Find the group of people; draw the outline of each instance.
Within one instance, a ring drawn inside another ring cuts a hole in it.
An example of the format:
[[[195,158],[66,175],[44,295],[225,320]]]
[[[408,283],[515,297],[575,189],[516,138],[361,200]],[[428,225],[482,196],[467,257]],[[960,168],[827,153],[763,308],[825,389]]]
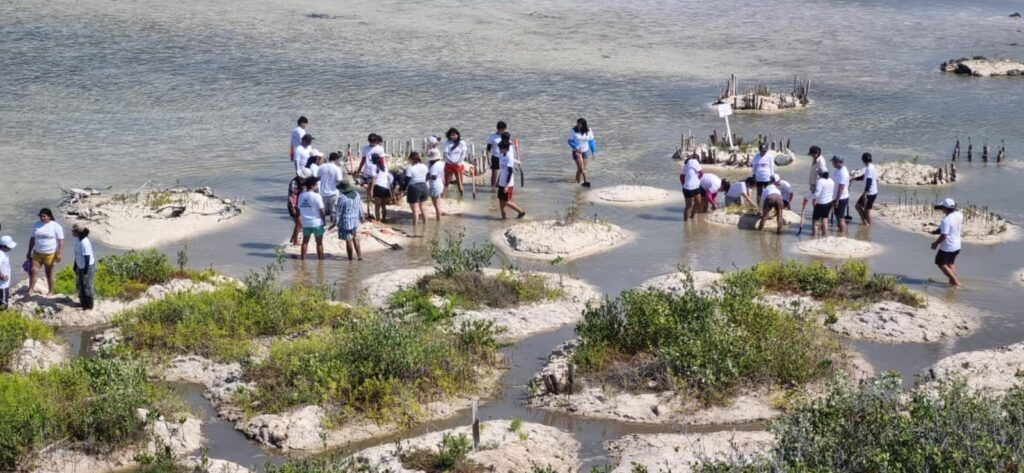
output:
[[[52,211],[48,208],[42,208],[38,214],[38,220],[33,226],[31,236],[28,241],[26,255],[22,267],[29,275],[27,294],[34,293],[40,271],[45,275],[48,295],[53,295],[55,291],[55,266],[62,261],[65,237],[63,227],[55,221]],[[76,290],[82,309],[91,310],[94,306],[94,283],[96,271],[96,260],[89,234],[89,229],[76,223],[72,228],[72,236],[77,239],[74,245],[74,260],[73,267]],[[0,239],[0,311],[9,308],[13,275],[9,253],[19,246],[13,237],[4,234]]]

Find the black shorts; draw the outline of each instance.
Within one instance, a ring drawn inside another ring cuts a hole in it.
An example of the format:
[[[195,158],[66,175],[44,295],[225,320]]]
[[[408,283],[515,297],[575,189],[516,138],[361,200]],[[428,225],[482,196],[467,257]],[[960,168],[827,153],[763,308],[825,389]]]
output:
[[[382,186],[374,185],[372,192],[372,197],[379,199],[390,199],[392,196],[391,190],[387,188]]]
[[[934,260],[935,264],[941,266],[954,264],[957,257],[961,250],[950,252],[939,250],[936,255]]]
[[[289,202],[288,207],[287,205],[289,216],[293,218],[298,217],[299,215],[297,208],[294,206]]]
[[[873,208],[873,205],[877,197],[877,194],[873,195],[865,195],[861,197],[860,202],[865,210],[869,210]]]
[[[497,156],[491,156],[490,167],[491,170],[499,170],[500,168],[500,158]]]
[[[828,219],[832,206],[831,202],[826,204],[814,204],[814,207],[812,215],[812,220],[819,220]]]
[[[683,192],[685,198],[691,198],[696,197],[703,194],[703,189],[699,187],[698,188],[691,190],[685,189],[684,187]]]
[[[835,208],[835,214],[836,218],[840,219],[845,218],[848,208],[849,198],[844,199],[839,199]]]
[[[497,194],[499,201],[503,202],[507,202],[511,200],[514,192],[514,187],[510,186],[506,186],[504,187],[498,187],[498,191]]]
[[[417,183],[408,185],[407,194],[407,202],[411,204],[425,202],[428,197],[428,192],[426,183]]]
[[[0,288],[0,310],[7,310],[9,307],[9,303],[10,289],[8,288]]]
[[[764,211],[774,208],[784,206],[784,202],[781,196],[777,194],[773,194],[764,198],[762,209]]]

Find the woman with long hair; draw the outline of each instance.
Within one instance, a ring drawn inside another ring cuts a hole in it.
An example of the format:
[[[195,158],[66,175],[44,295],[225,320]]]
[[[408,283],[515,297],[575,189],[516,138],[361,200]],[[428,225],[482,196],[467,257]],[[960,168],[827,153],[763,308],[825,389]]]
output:
[[[456,179],[457,186],[460,198],[464,194],[463,177],[464,167],[464,163],[467,153],[467,147],[465,142],[461,141],[461,133],[454,127],[445,132],[447,140],[442,148],[442,152],[445,159],[444,178],[444,192],[446,193],[453,174]]]
[[[572,158],[577,167],[575,181],[586,187],[590,187],[590,183],[586,175],[586,170],[588,159],[593,158],[596,152],[596,148],[594,136],[585,119],[580,117],[576,122],[576,125],[570,130],[568,138],[568,143],[572,150]]]
[[[31,260],[28,294],[33,292],[40,268],[44,269],[48,285],[48,290],[50,295],[54,294],[54,266],[61,261],[64,241],[64,235],[62,227],[55,221],[52,211],[48,208],[42,208],[38,215],[39,221],[34,224],[32,235],[29,241],[26,258]]]

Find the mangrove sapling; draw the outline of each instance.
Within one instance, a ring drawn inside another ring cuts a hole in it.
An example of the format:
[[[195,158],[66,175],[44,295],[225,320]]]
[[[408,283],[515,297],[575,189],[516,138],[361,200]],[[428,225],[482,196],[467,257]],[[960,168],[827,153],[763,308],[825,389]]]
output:
[[[167,256],[154,249],[142,251],[129,251],[125,253],[106,256],[98,259],[95,278],[95,292],[98,297],[129,300],[137,298],[151,286],[166,283],[173,279],[186,279],[198,282],[209,281],[216,273],[212,270],[198,271],[183,266],[177,271],[169,262]],[[74,272],[70,265],[66,265],[57,272],[55,283],[55,293],[71,295],[76,293]],[[179,254],[179,265],[182,258]]]
[[[488,471],[484,466],[468,458],[472,450],[472,445],[468,436],[463,433],[456,435],[445,433],[435,452],[423,449],[419,449],[402,453],[401,458],[403,467],[417,471],[423,471],[429,473],[483,473]]]
[[[40,341],[52,341],[56,339],[53,328],[38,320],[28,318],[13,309],[0,310],[0,371],[6,370],[15,351],[19,349],[24,341],[30,339]]]

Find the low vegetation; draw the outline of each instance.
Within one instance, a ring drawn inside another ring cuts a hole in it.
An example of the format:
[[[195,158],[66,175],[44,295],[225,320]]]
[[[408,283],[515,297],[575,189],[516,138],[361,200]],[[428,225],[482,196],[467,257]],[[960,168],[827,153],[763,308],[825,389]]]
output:
[[[171,265],[166,255],[154,249],[143,251],[130,251],[123,254],[106,256],[97,261],[95,280],[96,297],[130,300],[137,298],[151,286],[165,283],[173,279],[188,279],[196,281],[207,281],[215,274],[212,270],[200,271],[182,267],[176,268]],[[68,295],[75,294],[75,276],[71,265],[66,265],[57,272],[55,283],[55,292]]]
[[[473,449],[471,441],[465,434],[456,435],[444,433],[439,444],[437,452],[424,449],[418,449],[408,452],[403,452],[399,455],[404,468],[416,471],[423,471],[427,473],[484,473],[488,470],[482,465],[468,458]]]
[[[753,458],[749,457],[701,465],[700,471],[709,472],[829,471],[835,472],[894,471],[1020,471],[1024,462],[1024,388],[1017,386],[1002,396],[992,398],[970,391],[962,380],[943,381],[936,385],[921,386],[909,391],[902,389],[900,375],[891,373],[857,386],[842,380],[834,384],[825,397],[811,401],[770,424],[770,429],[779,441],[767,457]]]
[[[9,364],[13,353],[20,348],[25,340],[30,339],[45,341],[55,339],[54,330],[43,322],[25,317],[13,309],[0,311],[0,371],[5,370]]]
[[[755,301],[756,291],[748,286],[726,285],[721,295],[693,291],[692,282],[687,282],[687,289],[679,293],[637,290],[623,292],[619,298],[587,309],[577,331],[581,342],[572,360],[587,378],[631,391],[656,390],[685,390],[705,404],[723,403],[742,387],[771,386],[798,386],[826,378],[839,368],[835,361],[841,359],[842,347],[836,339],[811,321],[789,312],[777,310]]]
[[[17,468],[21,459],[41,447],[57,441],[90,452],[103,452],[141,439],[147,419],[137,417],[137,409],[146,407],[158,412],[171,412],[180,407],[166,391],[147,382],[144,365],[136,361],[101,358],[77,358],[68,365],[27,375],[0,373],[0,470],[8,471]]]

